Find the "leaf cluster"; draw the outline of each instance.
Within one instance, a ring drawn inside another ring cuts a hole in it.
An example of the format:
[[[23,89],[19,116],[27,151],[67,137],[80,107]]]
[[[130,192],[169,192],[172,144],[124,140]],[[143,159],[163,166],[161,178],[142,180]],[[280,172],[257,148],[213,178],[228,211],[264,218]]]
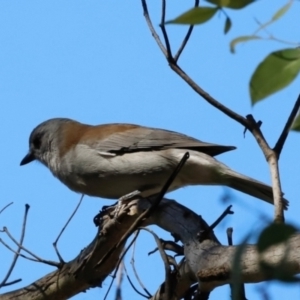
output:
[[[293,5],[294,0],[289,0],[285,4],[276,11],[269,20],[262,24],[258,22],[259,27],[253,34],[240,36],[233,39],[229,45],[231,53],[235,53],[237,44],[256,40],[271,40],[291,45],[292,47],[281,49],[268,54],[258,65],[251,77],[249,84],[249,90],[252,106],[258,102],[279,91],[291,84],[296,78],[300,72],[300,43],[287,42],[275,37],[267,32],[266,28],[283,17]],[[224,34],[228,33],[232,27],[233,23],[227,11],[229,9],[240,10],[245,8],[249,5],[258,2],[254,0],[205,0],[212,6],[205,6],[195,7],[187,11],[175,18],[164,23],[167,24],[192,25],[204,24],[210,20],[219,12],[225,16],[224,30]],[[292,127],[293,130],[300,131],[300,115],[298,115]],[[261,34],[262,31],[265,35]]]

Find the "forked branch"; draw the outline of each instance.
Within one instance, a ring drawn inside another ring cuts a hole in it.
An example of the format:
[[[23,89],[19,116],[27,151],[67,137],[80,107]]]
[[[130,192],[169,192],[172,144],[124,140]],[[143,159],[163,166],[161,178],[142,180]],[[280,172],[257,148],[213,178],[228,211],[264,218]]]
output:
[[[270,148],[266,140],[257,123],[251,115],[244,117],[229,108],[213,97],[199,86],[178,64],[179,57],[187,44],[192,32],[193,27],[190,26],[184,39],[176,55],[172,56],[170,39],[169,39],[165,25],[166,5],[166,0],[162,0],[162,10],[160,27],[162,31],[164,42],[162,42],[153,25],[148,10],[146,0],[141,0],[145,19],[151,33],[168,62],[171,69],[178,75],[199,95],[211,105],[219,110],[226,115],[240,124],[251,132],[261,149],[269,165],[272,183],[275,209],[274,210],[274,222],[284,222],[284,218],[282,198],[282,192],[280,182],[278,163],[278,159],[292,122],[294,119],[300,105],[300,99],[298,99],[287,123],[274,149]],[[195,1],[195,6],[198,6],[198,0]]]

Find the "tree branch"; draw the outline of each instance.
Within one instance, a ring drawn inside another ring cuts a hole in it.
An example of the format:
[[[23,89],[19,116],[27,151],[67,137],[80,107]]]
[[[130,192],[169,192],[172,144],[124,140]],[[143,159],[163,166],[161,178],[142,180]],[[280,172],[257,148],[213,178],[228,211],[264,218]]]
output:
[[[177,63],[177,62],[185,47],[187,43],[188,42],[193,30],[194,26],[192,25],[190,25],[186,35],[183,40],[182,43],[174,57],[175,62]],[[195,0],[195,4],[194,7],[198,7],[199,5],[200,0],[199,2],[199,0]]]
[[[146,201],[142,199],[134,200],[122,204],[116,220],[111,218],[115,213],[112,208],[108,209],[103,216],[103,225],[90,245],[85,248],[75,259],[65,264],[62,268],[47,275],[26,287],[0,296],[0,300],[15,299],[64,299],[69,298],[89,288],[99,287],[104,280],[116,267],[123,245],[116,249],[111,255],[109,260],[105,260],[100,267],[96,267],[98,263],[106,253],[110,249],[116,244],[127,230],[144,211],[150,207],[155,199],[151,198]],[[197,233],[202,230],[207,230],[209,226],[205,221],[192,211],[174,201],[163,199],[157,208],[142,225],[145,226],[154,224],[178,236],[183,243],[186,261],[179,263],[177,281],[171,292],[178,297],[186,294],[192,284],[200,282],[199,288],[200,292],[208,292],[217,287],[231,282],[232,264],[238,247],[220,245],[212,230],[205,240],[200,243],[197,238]],[[254,245],[246,245],[240,264],[242,277],[241,281],[245,283],[256,282],[272,279],[272,275],[261,268],[261,262],[274,266],[278,265],[292,274],[300,273],[300,234],[291,237],[286,243],[270,248],[260,255]],[[151,299],[158,299],[156,293]],[[159,292],[163,293],[162,287]]]
[[[162,0],[162,7],[161,22],[160,26],[162,31],[166,46],[166,56],[167,60],[172,60],[173,58],[171,50],[171,47],[169,41],[168,35],[166,31],[166,29],[164,25],[165,21],[166,5],[166,0]]]
[[[277,155],[278,161],[284,144],[288,135],[293,122],[299,110],[300,104],[300,93],[296,101],[288,119],[278,140],[274,148],[273,149],[274,151]]]
[[[153,26],[148,10],[146,0],[141,0],[144,11],[144,15],[150,31],[156,42],[169,63],[170,68],[186,82],[191,88],[211,105],[222,112],[230,118],[239,123],[252,133],[252,134],[256,140],[269,164],[271,175],[274,198],[274,222],[284,222],[284,214],[283,209],[282,194],[278,170],[278,161],[275,163],[276,158],[275,153],[269,146],[264,137],[259,127],[252,116],[248,114],[247,118],[240,115],[218,101],[203,89],[185,73],[177,63],[176,57],[170,57],[169,44],[169,40],[164,23],[160,24],[167,49],[163,45]],[[162,15],[165,16],[165,5],[163,5]],[[162,0],[164,4],[165,0]]]
[[[22,228],[21,235],[18,248],[15,254],[11,265],[6,275],[0,284],[0,288],[3,286],[7,285],[7,281],[9,278],[13,270],[20,255],[21,249],[22,251],[22,246],[24,239],[28,213],[30,207],[27,203],[25,206],[25,210]],[[20,279],[12,281],[15,282],[13,283],[21,281]],[[10,204],[9,205],[5,207],[5,208],[9,206]],[[8,283],[11,284],[12,284],[12,282]]]

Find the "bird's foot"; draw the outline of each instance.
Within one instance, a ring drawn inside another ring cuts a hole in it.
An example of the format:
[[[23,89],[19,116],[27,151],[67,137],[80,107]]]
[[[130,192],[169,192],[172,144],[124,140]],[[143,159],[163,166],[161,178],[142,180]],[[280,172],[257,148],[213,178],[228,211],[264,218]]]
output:
[[[135,197],[139,195],[140,194],[142,193],[138,190],[136,190],[123,196],[118,199],[117,205],[115,211],[114,218],[118,218],[117,217],[121,208],[121,205],[125,202],[131,200]]]

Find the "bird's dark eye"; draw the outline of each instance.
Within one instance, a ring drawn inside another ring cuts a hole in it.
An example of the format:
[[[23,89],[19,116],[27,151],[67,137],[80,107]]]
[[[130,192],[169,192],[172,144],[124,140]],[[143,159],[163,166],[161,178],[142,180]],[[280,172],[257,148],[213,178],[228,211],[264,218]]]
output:
[[[37,135],[39,136],[34,137],[33,141],[32,142],[33,145],[35,149],[39,149],[41,145],[41,136]]]

